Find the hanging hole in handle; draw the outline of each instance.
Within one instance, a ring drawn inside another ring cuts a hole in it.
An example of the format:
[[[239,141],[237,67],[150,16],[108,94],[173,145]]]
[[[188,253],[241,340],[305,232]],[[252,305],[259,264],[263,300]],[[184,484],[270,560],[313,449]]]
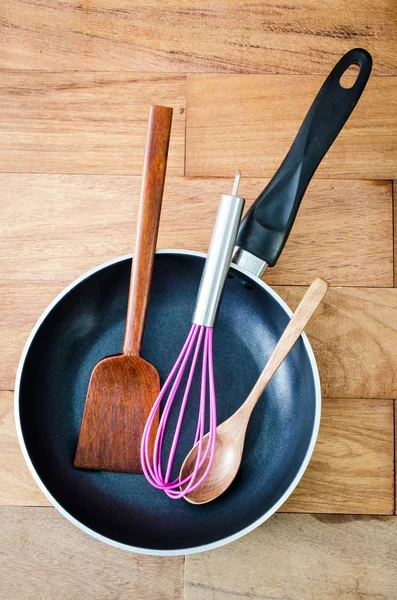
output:
[[[345,89],[351,89],[354,85],[356,83],[359,72],[360,72],[361,65],[358,61],[352,63],[343,73],[339,80],[340,85]]]

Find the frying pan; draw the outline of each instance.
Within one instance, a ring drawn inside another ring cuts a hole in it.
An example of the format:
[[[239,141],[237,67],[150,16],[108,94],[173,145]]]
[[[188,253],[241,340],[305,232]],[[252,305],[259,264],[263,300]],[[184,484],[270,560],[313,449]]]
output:
[[[48,307],[29,336],[18,367],[15,392],[15,419],[22,452],[33,476],[46,496],[63,515],[87,533],[117,547],[148,554],[186,554],[218,547],[242,536],[263,522],[279,508],[299,482],[312,454],[319,427],[321,398],[317,365],[307,337],[302,335],[266,390],[250,421],[241,469],[230,489],[214,502],[200,506],[172,500],[149,485],[142,475],[78,470],[72,468],[90,374],[94,366],[102,356],[119,353],[122,346],[132,256],[123,256],[96,267],[72,283]],[[234,261],[227,279],[223,300],[214,333],[214,364],[217,388],[218,422],[222,421],[237,409],[252,387],[289,319],[291,311],[276,293],[259,278],[266,265],[274,266],[287,239],[305,190],[315,170],[357,103],[371,71],[371,56],[364,50],[356,49],[347,53],[336,65],[326,80],[308,113],[287,156],[276,174],[248,212],[240,227]],[[162,381],[170,370],[188,331],[205,258],[203,253],[183,250],[159,250],[156,257],[142,356],[157,367]],[[361,68],[351,89],[344,89],[339,82],[341,75],[354,62]],[[181,441],[179,464],[190,448],[195,420],[186,415],[186,439]],[[196,408],[193,402],[189,408],[193,413]]]

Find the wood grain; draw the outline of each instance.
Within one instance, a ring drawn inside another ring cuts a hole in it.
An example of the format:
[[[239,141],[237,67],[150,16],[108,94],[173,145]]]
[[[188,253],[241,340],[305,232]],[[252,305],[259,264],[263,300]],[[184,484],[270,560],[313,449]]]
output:
[[[393,237],[394,237],[393,245],[394,267],[394,286],[397,286],[397,181],[393,181],[393,195],[394,217],[393,221],[394,229],[394,233]]]
[[[247,75],[197,75],[188,77],[186,149],[186,174],[192,176],[230,176],[240,167],[243,176],[272,176],[284,158],[308,110],[324,80],[323,76],[307,75],[303,76]],[[392,179],[397,177],[397,78],[372,77],[369,82],[354,112],[319,167],[317,177],[356,179]]]
[[[20,280],[22,290],[25,281],[53,281],[65,285],[89,269],[111,258],[131,252],[134,243],[141,177],[55,175],[0,174],[0,194],[3,199],[0,244],[0,282]],[[392,190],[389,182],[314,180],[307,190],[290,237],[275,268],[266,270],[264,278],[269,284],[307,285],[317,275],[323,276],[333,285],[393,287],[393,240]],[[231,191],[232,180],[177,178],[167,176],[159,233],[158,247],[207,250],[220,196]],[[247,209],[262,190],[268,180],[242,178],[241,193],[246,199]]]
[[[397,289],[355,288],[330,288],[326,297],[306,329],[314,351],[319,368],[323,396],[345,398],[397,398]],[[276,291],[294,309],[301,298],[302,288],[284,286],[275,286]]]
[[[31,330],[41,314],[58,293],[62,291],[63,285],[54,283],[31,284],[27,282],[23,285],[9,282],[6,286],[0,284],[0,335],[2,340],[0,368],[0,390],[13,390],[14,386],[17,367],[22,351]]]
[[[14,421],[13,400],[13,392],[0,392],[0,505],[21,505],[46,506],[50,504],[35,482],[26,465],[17,439]]]
[[[156,368],[140,357],[149,300],[166,172],[173,110],[163,106],[151,105],[150,109],[139,205],[135,249],[131,272],[125,332],[122,355],[103,358],[95,367],[91,375],[74,463],[77,468],[133,473],[142,473],[140,454],[142,437],[147,419],[160,390],[160,379]],[[158,422],[156,418],[153,424],[151,441],[154,445]]]
[[[323,395],[329,397],[397,398],[397,355],[395,350],[397,346],[397,289],[355,288],[330,288],[326,298],[308,326],[307,331],[319,366]],[[63,286],[55,283],[39,283],[27,282],[22,286],[17,282],[10,282],[5,286],[0,286],[0,305],[1,309],[0,330],[2,342],[2,360],[0,364],[0,389],[13,389],[17,364],[28,334],[43,310]],[[276,286],[276,290],[294,310],[302,294],[302,287]]]
[[[184,170],[185,106],[185,75],[157,75],[145,74],[74,72],[67,73],[13,72],[3,72],[0,81],[0,101],[2,108],[0,131],[2,141],[0,153],[0,172],[11,172],[140,174],[143,162],[149,104],[158,104],[174,107],[173,129],[169,158],[169,173],[182,175]]]
[[[3,507],[0,511],[2,525],[0,535],[0,545],[2,552],[0,562],[0,576],[2,581],[0,596],[1,600],[29,600],[33,599],[58,600],[75,600],[80,597],[86,600],[111,599],[125,600],[129,599],[142,600],[149,598],[161,600],[182,600],[183,588],[183,557],[152,557],[132,554],[106,545],[81,532],[52,508],[21,508]]]
[[[218,0],[214,3],[202,0],[189,3],[171,0],[141,2],[137,0],[43,0],[39,4],[33,0],[3,0],[1,7],[1,30],[2,48],[0,68],[19,68],[49,70],[73,70],[194,71],[303,73],[324,73],[331,68],[337,57],[352,47],[365,47],[373,54],[375,72],[385,74],[397,73],[396,12],[393,0],[366,1],[364,5],[358,0],[351,0],[348,4],[342,0],[334,0],[331,11],[327,0],[305,3],[280,3],[274,0],[263,3],[253,3],[246,0]]]
[[[291,600],[394,600],[397,583],[397,548],[396,543],[397,519],[393,517],[359,517],[328,515],[283,515],[277,514],[256,530],[238,541],[217,550],[200,555],[187,556],[185,567],[185,600],[230,600],[234,599]]]
[[[393,400],[324,399],[319,438],[309,466],[302,480],[293,494],[281,510],[289,512],[319,512],[374,514],[392,514],[394,501],[393,492],[394,473],[393,458]],[[0,409],[1,413],[0,434],[0,505],[45,506],[49,504],[34,481],[24,462],[16,437],[13,416],[13,396],[11,392],[0,392]]]
[[[125,336],[123,347],[123,354],[138,356],[141,350],[145,324],[155,257],[166,173],[172,121],[172,108],[151,105],[150,111],[141,187],[137,224],[137,229],[130,283]]]
[[[281,508],[281,512],[302,512],[356,514],[393,514],[394,498],[394,454],[393,400],[335,399],[323,399],[323,404],[319,437],[313,455],[306,472],[292,495]]]
[[[262,372],[244,403],[250,415],[260,398],[268,384],[283,362],[307,326],[311,318],[322,302],[329,288],[329,283],[321,278],[316,278],[305,292],[271,354]]]
[[[141,441],[147,419],[160,391],[160,378],[155,366],[149,363],[139,356],[122,354],[103,358],[93,369],[89,384],[74,463],[75,468],[128,473],[143,473],[140,456]],[[150,448],[153,448],[157,422],[154,423]]]

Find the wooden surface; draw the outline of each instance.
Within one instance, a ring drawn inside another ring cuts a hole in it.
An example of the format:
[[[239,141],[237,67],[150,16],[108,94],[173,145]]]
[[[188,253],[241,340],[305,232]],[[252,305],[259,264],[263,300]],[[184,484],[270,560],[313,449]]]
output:
[[[174,107],[173,128],[169,156],[168,174],[184,175],[185,107],[186,81],[185,75],[80,72],[57,72],[51,73],[16,71],[4,71],[0,79],[0,103],[2,107],[2,118],[0,122],[1,149],[0,154],[0,172],[76,173],[141,174],[143,161],[143,148],[145,142],[150,103]]]
[[[185,574],[185,600],[232,600],[236,599],[283,600],[394,600],[397,586],[397,572],[395,568],[397,557],[397,519],[392,517],[365,517],[326,515],[276,515],[251,534],[226,547],[205,554],[186,557]]]
[[[345,513],[389,515],[393,513],[394,501],[394,470],[393,449],[394,445],[393,400],[368,399],[370,400],[325,398],[319,437],[311,462],[299,486],[280,511],[287,512]],[[0,505],[31,506],[48,506],[49,502],[35,484],[20,453],[13,420],[13,398],[11,392],[0,392],[1,435],[0,472]]]
[[[246,75],[198,75],[189,75],[187,93],[186,174],[192,176],[232,176],[238,167],[247,176],[272,176],[286,154],[309,108],[324,80],[323,76],[306,75],[302,76]],[[347,179],[397,179],[397,77],[373,77],[369,81],[365,91],[351,117],[318,168],[318,177],[327,177]]]
[[[152,105],[150,110],[141,185],[135,244],[130,283],[125,336],[123,347],[123,354],[138,356],[141,352],[152,278],[155,257],[157,246],[163,196],[167,167],[173,109],[168,107]]]
[[[397,289],[359,288],[330,288],[323,303],[308,325],[307,331],[314,350],[319,368],[323,395],[327,397],[397,398]],[[291,307],[295,308],[301,296],[301,291],[298,287],[276,286],[276,290]]]
[[[397,394],[397,324],[396,320],[397,302],[397,288],[330,288],[325,301],[306,328],[314,350],[319,368],[323,393],[326,397],[375,398],[395,398]],[[2,339],[2,354],[3,360],[0,364],[0,389],[6,390],[13,388],[18,361],[27,337],[35,322],[45,308],[62,288],[62,284],[50,282],[28,282],[8,282],[0,288],[2,315],[0,322],[0,332]],[[274,290],[294,309],[302,295],[302,287],[276,286]],[[26,307],[25,296],[21,294],[21,284],[31,303]]]
[[[16,505],[23,506],[46,506],[50,504],[40,490],[31,475],[21,453],[15,430],[13,404],[13,392],[0,392],[0,473],[1,505],[8,506],[12,506]]]
[[[325,513],[391,515],[394,511],[394,462],[393,458],[394,436],[393,418],[394,408],[393,400],[366,399],[324,398],[323,403],[320,431],[317,444],[307,470],[297,488],[292,495],[282,507],[280,512],[300,512]]]
[[[59,283],[59,290],[89,269],[111,258],[131,252],[133,248],[141,179],[137,177],[84,175],[58,175],[0,174],[0,187],[3,199],[0,244],[0,281],[10,283],[19,281]],[[335,286],[393,287],[393,222],[392,187],[390,182],[325,180],[315,179],[310,185],[304,198],[290,237],[276,266],[266,272],[265,279],[269,284],[308,285],[319,273]],[[158,247],[207,250],[220,193],[230,193],[233,179],[214,179],[186,178],[167,176],[159,233]],[[269,180],[243,178],[240,185],[241,193],[246,199],[246,211]]]
[[[397,8],[394,0],[291,2],[230,0],[205,1],[157,0],[4,0],[0,4],[0,192],[2,212],[0,226],[0,502],[0,598],[16,600],[183,598],[187,600],[265,599],[272,600],[395,600],[397,586],[395,449],[397,381],[397,210],[392,180],[397,178]],[[326,299],[306,329],[318,362],[324,399],[320,433],[312,460],[300,484],[278,514],[246,537],[224,548],[183,559],[139,557],[103,545],[72,526],[50,506],[34,482],[20,453],[13,422],[12,394],[18,360],[29,331],[50,301],[72,280],[97,264],[128,252],[133,248],[149,104],[154,103],[174,107],[174,119],[158,246],[206,250],[220,193],[230,192],[235,169],[242,169],[241,192],[249,206],[279,165],[326,74],[345,51],[358,45],[368,49],[374,58],[373,74],[356,111],[322,164],[308,190],[290,238],[277,266],[263,276],[294,309],[312,278],[320,275],[332,283]]]
[[[85,535],[62,517],[54,508],[32,507],[28,508],[2,507],[0,511],[2,526],[0,532],[0,543],[2,550],[0,561],[2,580],[0,591],[0,600],[21,599],[25,600],[38,599],[76,600],[77,597],[86,600],[108,599],[149,598],[161,600],[182,600],[183,580],[183,557],[162,558],[137,555],[115,549]]]
[[[2,0],[2,52],[0,62],[1,68],[20,68],[36,70],[109,70],[177,72],[199,71],[296,73],[314,72],[326,74],[334,64],[335,58],[352,47],[369,47],[375,60],[375,72],[379,74],[397,74],[396,6],[394,0],[351,0],[348,4],[343,0],[337,0],[330,5],[326,0],[281,3],[276,0],[251,2],[244,0],[226,0],[185,2],[181,0],[144,1],[129,0]]]

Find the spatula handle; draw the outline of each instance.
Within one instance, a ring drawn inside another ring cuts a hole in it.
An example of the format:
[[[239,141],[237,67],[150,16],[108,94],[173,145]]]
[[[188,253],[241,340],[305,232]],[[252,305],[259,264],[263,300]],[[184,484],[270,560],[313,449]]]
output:
[[[251,411],[254,407],[270,380],[276,372],[302,333],[305,327],[322,300],[329,287],[329,283],[321,278],[317,278],[312,283],[302,299],[271,355],[265,367],[245,402],[243,406]]]
[[[149,297],[158,232],[168,154],[172,117],[172,108],[160,106],[151,106],[150,111],[141,189],[135,249],[132,265],[125,336],[123,348],[123,353],[129,355],[139,355],[141,350]]]

